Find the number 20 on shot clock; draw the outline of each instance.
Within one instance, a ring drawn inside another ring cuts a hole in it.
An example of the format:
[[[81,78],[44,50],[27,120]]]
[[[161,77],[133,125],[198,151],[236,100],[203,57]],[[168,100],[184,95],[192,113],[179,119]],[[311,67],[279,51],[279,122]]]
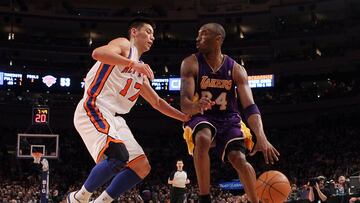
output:
[[[50,112],[48,107],[33,107],[32,118],[32,124],[40,124],[38,125],[44,124],[48,124],[49,122],[49,118],[50,114],[49,114]]]

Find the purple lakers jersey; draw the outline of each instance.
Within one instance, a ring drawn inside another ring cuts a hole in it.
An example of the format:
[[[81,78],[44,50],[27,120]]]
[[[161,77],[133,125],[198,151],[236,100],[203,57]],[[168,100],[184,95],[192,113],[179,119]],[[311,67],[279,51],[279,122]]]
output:
[[[198,73],[196,81],[196,86],[195,93],[200,97],[206,97],[215,102],[215,104],[211,110],[204,111],[204,114],[234,113],[238,113],[237,101],[236,94],[235,85],[232,79],[232,75],[234,63],[233,59],[226,55],[224,55],[223,63],[219,69],[214,73],[211,68],[206,61],[202,53],[197,53],[196,55],[198,62],[199,66]]]

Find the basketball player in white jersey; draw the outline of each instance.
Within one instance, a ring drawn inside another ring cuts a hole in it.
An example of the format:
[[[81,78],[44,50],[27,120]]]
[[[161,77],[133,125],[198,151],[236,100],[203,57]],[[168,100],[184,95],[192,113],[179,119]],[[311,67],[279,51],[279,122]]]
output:
[[[140,56],[145,52],[149,50],[153,43],[154,39],[154,30],[152,22],[145,20],[134,20],[129,27],[129,36],[130,40],[123,38],[118,38],[113,40],[107,45],[95,49],[92,54],[93,58],[97,61],[88,73],[85,80],[85,91],[83,99],[78,104],[74,117],[74,124],[96,164],[82,187],[79,191],[71,192],[67,197],[67,202],[74,202],[78,203],[89,202],[92,193],[98,188],[111,179],[111,183],[106,189],[94,202],[111,202],[125,192],[133,187],[148,175],[151,168],[142,148],[134,138],[124,119],[120,116],[114,116],[117,114],[124,114],[128,113],[135,103],[140,94],[155,109],[166,115],[180,121],[188,121],[189,117],[172,107],[157,95],[151,86],[148,79],[153,79],[154,75],[149,65],[145,64],[140,61]]]

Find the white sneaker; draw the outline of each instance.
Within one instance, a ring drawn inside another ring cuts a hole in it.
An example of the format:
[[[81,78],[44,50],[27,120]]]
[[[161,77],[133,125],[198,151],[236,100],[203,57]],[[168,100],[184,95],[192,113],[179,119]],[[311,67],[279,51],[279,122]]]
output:
[[[66,203],[88,203],[88,201],[80,200],[76,198],[75,197],[75,196],[78,191],[73,191],[75,192],[72,192],[68,194],[66,199]]]

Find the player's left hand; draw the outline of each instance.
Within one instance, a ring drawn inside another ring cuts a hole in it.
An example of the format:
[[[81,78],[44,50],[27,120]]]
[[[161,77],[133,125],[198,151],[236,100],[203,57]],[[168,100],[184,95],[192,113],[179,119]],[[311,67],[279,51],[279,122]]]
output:
[[[266,165],[267,163],[268,165],[270,161],[271,164],[274,164],[274,162],[279,160],[278,156],[280,156],[280,153],[277,151],[275,147],[273,147],[271,143],[265,138],[260,138],[262,139],[258,139],[253,151],[250,154],[250,156],[253,156],[257,151],[261,151],[263,153]]]
[[[131,67],[133,69],[139,73],[141,73],[145,75],[146,77],[152,81],[154,78],[154,74],[152,70],[148,64],[138,63],[135,62]]]

